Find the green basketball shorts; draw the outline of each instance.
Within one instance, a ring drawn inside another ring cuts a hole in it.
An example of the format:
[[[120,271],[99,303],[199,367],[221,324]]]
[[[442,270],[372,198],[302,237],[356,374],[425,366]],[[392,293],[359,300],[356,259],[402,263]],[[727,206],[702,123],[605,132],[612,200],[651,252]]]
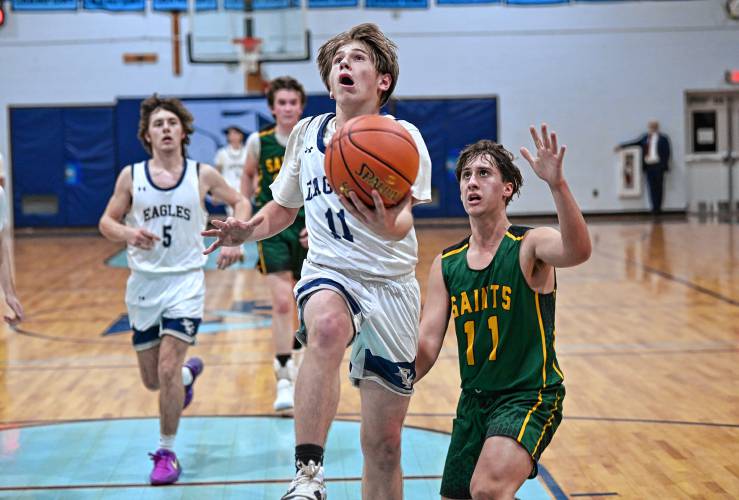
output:
[[[440,494],[448,498],[459,499],[470,499],[470,482],[483,446],[486,439],[494,436],[508,436],[525,448],[534,461],[534,465],[530,478],[536,477],[538,470],[536,463],[551,440],[562,418],[562,405],[565,394],[565,387],[561,384],[539,390],[513,392],[501,394],[476,394],[471,391],[462,391],[457,408],[457,416],[454,420],[451,440],[444,469]]]

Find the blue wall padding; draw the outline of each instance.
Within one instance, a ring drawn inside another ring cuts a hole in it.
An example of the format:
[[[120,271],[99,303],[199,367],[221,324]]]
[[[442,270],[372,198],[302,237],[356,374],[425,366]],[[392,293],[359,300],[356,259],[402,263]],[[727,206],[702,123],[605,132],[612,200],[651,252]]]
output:
[[[10,108],[15,222],[17,227],[92,226],[96,225],[114,188],[116,176],[124,166],[143,160],[148,157],[137,136],[141,98],[119,99],[115,105],[95,107]],[[417,207],[414,211],[418,217],[464,216],[454,171],[456,158],[463,146],[484,138],[497,140],[497,99],[493,97],[481,98],[435,99],[404,99],[391,101],[383,111],[414,123],[422,133],[431,156],[434,199],[431,204]],[[218,146],[225,144],[223,129],[229,123],[258,115],[253,128],[263,126],[271,117],[263,101],[258,106],[255,97],[231,98],[185,98],[185,104],[191,107],[199,125],[188,153],[193,159],[210,163]],[[22,197],[34,195],[56,196],[59,204],[59,213],[50,215],[35,215],[23,212]],[[310,95],[303,115],[308,116],[334,111],[335,103],[325,95]],[[250,110],[233,117],[231,110]]]
[[[493,97],[483,98],[438,99],[400,99],[395,105],[395,115],[399,118],[412,122],[419,128],[428,148],[432,163],[432,183],[435,198],[431,204],[417,207],[414,211],[420,217],[449,217],[465,215],[459,196],[459,188],[454,172],[456,158],[463,147],[484,138],[497,141],[497,99]]]
[[[14,205],[15,223],[16,227],[56,227],[96,225],[114,186],[116,154],[113,129],[113,110],[109,107],[90,107],[68,108],[11,108],[11,137],[13,160]],[[55,196],[58,201],[58,213],[43,215],[24,212],[22,199],[29,196]]]
[[[113,111],[112,107],[86,107],[63,109],[64,135],[64,164],[66,190],[65,217],[67,226],[92,226],[96,225],[113,191],[116,173],[116,151],[114,130]]]
[[[16,227],[31,226],[62,226],[64,222],[63,207],[65,200],[64,170],[60,163],[64,156],[63,123],[62,108],[32,108],[28,109],[10,109],[13,176],[13,196],[15,223]],[[38,215],[24,214],[22,207],[22,198],[24,196],[56,196],[59,203],[59,212],[53,215]]]

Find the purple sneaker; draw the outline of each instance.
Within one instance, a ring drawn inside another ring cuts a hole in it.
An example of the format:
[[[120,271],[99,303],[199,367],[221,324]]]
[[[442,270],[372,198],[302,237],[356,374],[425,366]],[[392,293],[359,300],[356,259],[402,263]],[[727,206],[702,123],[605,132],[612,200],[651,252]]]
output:
[[[181,467],[174,452],[159,448],[154,454],[150,453],[149,456],[154,462],[154,467],[150,475],[150,481],[152,485],[162,485],[171,484],[177,481],[181,472]]]
[[[198,357],[192,357],[183,365],[191,371],[193,379],[191,384],[185,386],[185,397],[183,406],[183,410],[189,406],[192,401],[194,394],[194,384],[196,379],[202,372],[204,368],[203,361]]]

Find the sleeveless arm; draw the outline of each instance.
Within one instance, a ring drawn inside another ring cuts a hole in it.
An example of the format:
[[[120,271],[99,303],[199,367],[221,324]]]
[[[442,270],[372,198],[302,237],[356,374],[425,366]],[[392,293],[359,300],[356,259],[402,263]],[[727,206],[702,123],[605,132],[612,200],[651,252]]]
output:
[[[122,170],[117,179],[113,193],[99,222],[99,230],[107,239],[118,242],[127,241],[130,235],[130,229],[122,222],[125,216],[131,208],[132,184],[132,166],[127,166]]]
[[[419,346],[416,362],[416,382],[426,375],[438,358],[449,322],[450,312],[450,298],[442,274],[441,255],[438,255],[432,264],[429,274],[424,306],[420,323]]]
[[[247,220],[251,215],[251,206],[243,196],[229,185],[220,173],[211,166],[206,164],[201,164],[199,174],[201,182],[204,184],[205,191],[211,192],[213,196],[224,201],[234,209],[234,217],[241,220]]]

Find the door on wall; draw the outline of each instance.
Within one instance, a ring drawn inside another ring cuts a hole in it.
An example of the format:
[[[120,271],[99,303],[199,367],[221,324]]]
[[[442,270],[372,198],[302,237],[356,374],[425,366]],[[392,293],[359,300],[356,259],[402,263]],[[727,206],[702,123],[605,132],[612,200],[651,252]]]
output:
[[[688,208],[690,212],[728,210],[730,200],[735,204],[732,208],[735,212],[739,207],[735,206],[739,198],[739,170],[736,166],[739,162],[739,91],[718,91],[716,92],[695,92],[686,94],[686,146],[686,166],[688,185]]]
[[[14,222],[16,227],[51,227],[96,226],[111,193],[115,180],[116,151],[114,137],[113,107],[95,107],[15,107],[10,109],[10,130],[12,151]]]

